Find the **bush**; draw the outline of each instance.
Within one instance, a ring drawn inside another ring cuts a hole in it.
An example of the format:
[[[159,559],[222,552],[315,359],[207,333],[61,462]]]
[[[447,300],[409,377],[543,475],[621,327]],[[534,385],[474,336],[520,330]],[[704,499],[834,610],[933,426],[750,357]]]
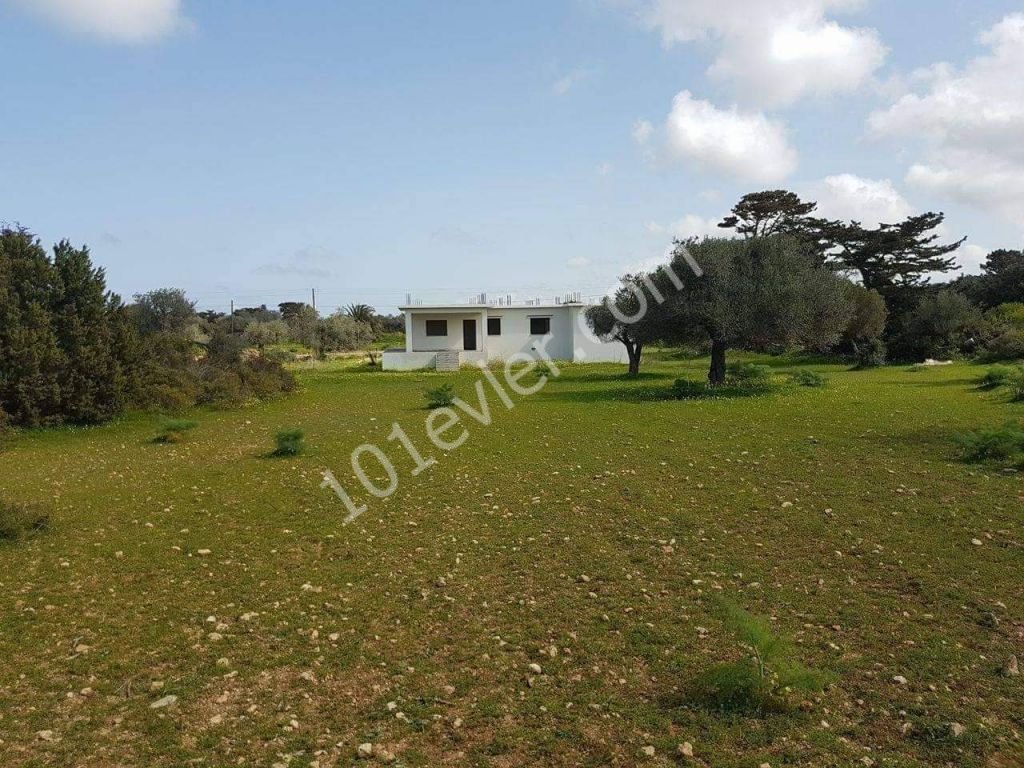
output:
[[[714,666],[699,677],[693,691],[694,697],[700,702],[715,709],[764,712],[788,710],[791,705],[791,695],[795,692],[820,692],[830,681],[830,675],[806,667],[795,658],[795,650],[789,642],[775,635],[767,622],[728,602],[722,601],[725,626],[736,635],[746,657],[740,661]]]
[[[1019,423],[1011,421],[1000,427],[983,429],[957,435],[954,439],[960,447],[964,461],[971,462],[997,461],[1002,462],[1024,460],[1024,427]]]
[[[424,395],[429,409],[434,409],[452,406],[455,398],[454,387],[449,382],[439,387],[425,390]]]
[[[1007,386],[1009,387],[1012,401],[1016,402],[1020,402],[1024,401],[1024,366],[1014,370],[1008,379]]]
[[[289,349],[281,347],[275,347],[263,351],[263,357],[269,361],[281,364],[295,362],[298,357],[296,353]]]
[[[0,498],[0,540],[16,541],[24,536],[41,532],[47,529],[50,524],[49,514],[41,507],[5,501]]]
[[[1007,366],[997,366],[990,367],[983,376],[978,379],[979,388],[988,390],[997,388],[1008,384],[1013,373],[1013,369]]]
[[[212,366],[204,366],[200,374],[200,391],[196,398],[196,403],[225,406],[244,402],[243,383],[241,377],[233,370],[220,368]]]
[[[282,393],[290,392],[294,390],[296,382],[292,373],[283,368],[281,364],[262,357],[256,357],[241,364],[236,370],[241,380],[244,393],[248,396],[260,399],[266,399]]]
[[[286,428],[278,431],[275,435],[275,449],[270,455],[277,457],[295,456],[303,452],[305,447],[304,440],[305,437],[304,432],[301,428]]]
[[[873,338],[854,344],[854,352],[856,363],[856,369],[868,369],[878,367],[884,365],[886,361],[887,349],[885,344],[881,339]]]
[[[984,362],[1010,360],[1019,360],[1024,359],[1024,331],[1016,330],[1010,330],[999,334],[989,341],[979,356],[979,360]]]
[[[739,363],[728,366],[726,376],[726,383],[735,386],[746,389],[760,389],[767,388],[771,383],[771,370],[768,366],[751,363]]]
[[[672,389],[672,394],[677,399],[698,399],[707,396],[708,392],[708,387],[706,383],[681,378],[674,381]]]
[[[169,444],[178,443],[182,441],[184,437],[184,433],[193,429],[198,426],[198,422],[184,419],[168,419],[162,423],[160,430],[152,442],[163,444]]]
[[[828,379],[823,375],[813,371],[803,370],[794,373],[790,375],[790,382],[799,386],[808,387],[822,387],[826,386]]]

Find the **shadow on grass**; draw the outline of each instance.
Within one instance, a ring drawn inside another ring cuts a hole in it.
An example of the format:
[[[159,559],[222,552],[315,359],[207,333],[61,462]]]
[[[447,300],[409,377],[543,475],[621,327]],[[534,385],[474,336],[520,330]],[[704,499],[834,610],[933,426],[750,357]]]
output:
[[[594,383],[616,381],[624,383],[675,379],[673,372],[642,372],[632,378],[626,373],[604,372],[595,372],[593,373],[582,373],[563,378],[553,376],[549,381],[579,382]]]
[[[775,388],[755,389],[732,387],[722,387],[715,389],[708,389],[698,396],[678,397],[672,387],[640,386],[611,388],[564,390],[556,392],[546,392],[541,395],[544,399],[558,400],[581,403],[592,403],[605,401],[626,402],[643,402],[676,401],[682,404],[686,402],[742,399],[774,394],[780,390]]]

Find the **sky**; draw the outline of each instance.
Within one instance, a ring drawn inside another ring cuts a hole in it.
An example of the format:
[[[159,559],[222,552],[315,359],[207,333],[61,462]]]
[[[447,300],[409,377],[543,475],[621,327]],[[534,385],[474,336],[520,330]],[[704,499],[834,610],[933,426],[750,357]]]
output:
[[[969,238],[958,255],[966,271],[976,271],[987,251],[1022,245],[1024,222],[1024,5],[1000,0],[528,0],[512,3],[301,0],[0,0],[0,65],[5,89],[0,114],[0,220],[25,225],[48,245],[62,238],[88,245],[112,288],[125,297],[159,287],[182,287],[206,309],[304,299],[315,287],[322,311],[359,301],[390,313],[410,295],[425,302],[464,300],[481,293],[547,299],[573,290],[596,298],[624,271],[658,263],[675,238],[721,233],[714,224],[747,192],[785,187],[818,202],[822,214],[874,224],[929,210],[946,212],[945,238]]]

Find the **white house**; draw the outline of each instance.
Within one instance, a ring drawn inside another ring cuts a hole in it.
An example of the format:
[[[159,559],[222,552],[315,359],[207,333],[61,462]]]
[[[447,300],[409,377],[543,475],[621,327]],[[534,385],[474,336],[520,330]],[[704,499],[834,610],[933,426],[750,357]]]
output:
[[[590,333],[584,315],[587,305],[578,300],[516,304],[509,302],[487,303],[484,296],[480,304],[410,304],[399,307],[405,318],[405,349],[386,350],[381,364],[385,370],[456,369],[460,364],[487,362],[506,359],[515,353],[527,353],[539,358],[541,348],[552,360],[582,362],[627,362],[625,348],[619,342],[601,342]]]

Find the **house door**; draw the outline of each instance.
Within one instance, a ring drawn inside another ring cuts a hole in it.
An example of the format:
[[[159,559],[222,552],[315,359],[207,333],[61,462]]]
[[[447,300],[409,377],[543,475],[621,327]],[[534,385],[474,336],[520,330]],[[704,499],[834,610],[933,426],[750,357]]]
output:
[[[477,349],[477,331],[476,320],[472,319],[465,319],[463,323],[464,350],[473,351]]]

